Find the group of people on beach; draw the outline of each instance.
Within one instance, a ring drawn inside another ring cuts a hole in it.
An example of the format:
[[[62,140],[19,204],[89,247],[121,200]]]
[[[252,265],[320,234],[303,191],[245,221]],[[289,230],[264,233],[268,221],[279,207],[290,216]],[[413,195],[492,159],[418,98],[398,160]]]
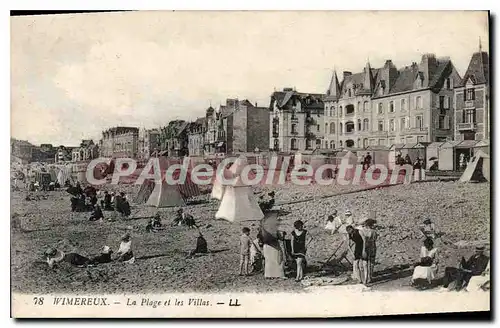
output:
[[[239,275],[246,275],[258,273],[264,271],[264,278],[286,278],[286,269],[293,269],[296,281],[301,281],[304,277],[304,273],[307,266],[306,255],[308,243],[306,239],[312,240],[304,226],[304,221],[297,220],[288,240],[285,231],[278,231],[278,238],[274,239],[264,238],[262,228],[258,230],[254,239],[250,237],[251,230],[247,227],[243,227],[240,239],[240,256]],[[437,274],[439,262],[436,244],[442,243],[441,236],[430,219],[425,219],[418,229],[423,239],[423,245],[420,251],[420,260],[414,266],[411,285],[421,290],[421,286],[432,287],[441,282],[442,286],[441,290],[463,290],[472,291],[489,289],[490,280],[489,259],[484,253],[485,246],[477,246],[475,254],[466,259],[462,257],[457,267],[446,267],[444,271],[444,277],[437,279]],[[340,252],[341,256],[346,258],[350,255],[352,266],[352,281],[366,286],[374,282],[374,268],[376,263],[378,234],[375,219],[367,218],[355,224],[351,211],[347,210],[343,216],[338,215],[337,209],[333,211],[328,217],[324,228],[332,234],[339,234],[343,236],[341,241],[346,249],[345,253]]]
[[[486,290],[489,289],[490,279],[490,269],[489,258],[484,253],[485,247],[480,245],[475,247],[475,253],[467,259],[461,257],[457,267],[445,267],[444,271],[444,275],[441,280],[441,291],[459,291],[463,290],[470,291]],[[438,245],[443,243],[441,236],[442,234],[437,231],[435,226],[431,220],[426,218],[420,228],[423,240],[423,245],[420,252],[420,260],[415,266],[411,281],[412,285],[418,288],[423,288],[432,287],[439,283],[438,274],[439,257],[438,256]]]
[[[108,263],[114,261],[129,263],[135,263],[135,258],[132,249],[132,241],[129,233],[125,233],[121,238],[118,251],[112,257],[113,251],[109,246],[104,246],[100,254],[92,258],[87,257],[75,252],[66,253],[56,248],[50,248],[46,250],[44,254],[46,258],[46,261],[49,267],[52,268],[63,262],[68,263],[71,265],[79,267],[93,266],[104,263]]]
[[[264,237],[262,228],[259,228],[255,239],[252,240],[250,236],[250,230],[247,226],[242,229],[242,234],[240,237],[240,258],[239,275],[247,275],[264,271],[264,278],[279,278],[286,279],[285,268],[293,268],[296,272],[296,281],[301,281],[304,277],[304,271],[306,267],[306,256],[307,246],[312,239],[307,240],[308,236],[307,230],[304,229],[304,222],[298,220],[294,222],[294,229],[291,233],[291,238],[286,240],[286,232],[279,230],[277,236],[270,236]]]

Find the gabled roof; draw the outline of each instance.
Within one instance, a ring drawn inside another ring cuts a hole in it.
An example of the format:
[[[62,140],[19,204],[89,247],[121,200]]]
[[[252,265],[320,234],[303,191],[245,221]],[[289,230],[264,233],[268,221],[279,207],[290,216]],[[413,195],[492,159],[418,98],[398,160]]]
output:
[[[394,84],[394,85],[390,91],[390,93],[397,93],[402,92],[409,91],[413,89],[414,82],[417,78],[418,74],[418,67],[415,65],[411,65],[413,66],[403,68],[398,71],[399,75]]]
[[[285,91],[274,91],[271,97],[276,100],[277,105],[280,109],[281,108],[287,105],[287,104],[292,98],[294,96],[304,99],[308,97],[312,97],[319,101],[321,109],[322,108],[324,107],[323,102],[323,100],[325,96],[324,94],[310,93],[303,93],[291,90],[287,90]],[[306,106],[308,107],[314,107],[314,104],[310,105]]]
[[[464,87],[469,79],[475,84],[489,84],[489,57],[487,52],[475,52],[472,57],[467,70],[459,86],[460,87]]]

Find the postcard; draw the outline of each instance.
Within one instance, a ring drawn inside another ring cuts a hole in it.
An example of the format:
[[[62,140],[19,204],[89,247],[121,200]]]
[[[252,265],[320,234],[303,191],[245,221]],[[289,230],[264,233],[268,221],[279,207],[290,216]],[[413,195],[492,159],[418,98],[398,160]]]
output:
[[[490,311],[490,203],[490,92],[489,11],[138,11],[11,16],[11,316],[17,318],[318,318],[457,312]]]

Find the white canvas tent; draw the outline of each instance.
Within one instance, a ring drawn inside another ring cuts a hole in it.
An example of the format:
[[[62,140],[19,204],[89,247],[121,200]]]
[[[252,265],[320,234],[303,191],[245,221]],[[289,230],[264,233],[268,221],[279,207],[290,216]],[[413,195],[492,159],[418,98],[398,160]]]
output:
[[[68,182],[68,180],[72,181],[72,168],[70,167],[61,167],[58,173],[57,174],[57,182],[58,182],[60,186],[64,186],[67,180]]]
[[[217,176],[215,176],[212,188],[211,197],[212,198],[219,200],[222,200],[224,193],[224,187],[221,182]]]
[[[240,175],[242,170],[247,164],[246,158],[242,156],[231,166],[229,170],[236,179],[236,184],[229,184],[224,186],[224,192],[220,206],[216,214],[216,219],[223,219],[231,222],[251,220],[258,220],[263,219],[264,215],[259,206],[258,202],[254,196],[252,187],[244,184],[241,179]]]
[[[161,184],[157,183],[154,188],[146,203],[147,206],[153,206],[159,208],[167,207],[184,206],[185,202],[181,194],[176,186],[168,184],[163,180]]]
[[[264,215],[260,208],[256,199],[253,194],[253,189],[249,186],[234,186],[228,185],[225,189],[224,195],[219,208],[216,214],[216,219],[224,219],[231,222],[239,221],[256,220],[263,219]]]
[[[484,179],[490,182],[490,158],[487,154],[480,150],[476,154],[470,161],[467,166],[459,181],[462,182],[477,181],[481,181]]]

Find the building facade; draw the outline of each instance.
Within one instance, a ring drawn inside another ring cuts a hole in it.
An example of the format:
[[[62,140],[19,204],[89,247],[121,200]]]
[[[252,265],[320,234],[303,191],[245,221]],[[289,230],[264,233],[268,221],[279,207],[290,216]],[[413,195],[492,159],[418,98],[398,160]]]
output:
[[[324,94],[316,94],[300,93],[290,88],[286,88],[281,91],[276,91],[272,94],[269,109],[269,134],[270,136],[269,149],[276,151],[292,152],[296,151],[313,150],[322,147],[325,134],[324,127]]]
[[[60,145],[57,149],[54,156],[54,162],[57,163],[64,162],[68,162],[72,160],[72,155],[73,149],[76,147],[66,147],[62,145]]]
[[[160,131],[157,129],[148,129],[142,128],[139,132],[139,153],[138,158],[148,160],[154,152],[159,151],[160,147]]]
[[[92,160],[93,159],[98,158],[99,154],[98,144],[97,146],[93,141],[94,140],[82,140],[80,146],[73,149],[72,150],[72,161],[75,162]]]
[[[479,51],[473,54],[467,70],[463,78],[454,90],[455,116],[455,140],[459,141],[468,140],[477,140],[490,139],[490,98],[489,75],[489,59],[488,52]]]
[[[33,151],[35,147],[35,146],[27,141],[14,139],[11,138],[11,155],[17,158],[20,162],[25,164],[31,162],[33,158]]]
[[[160,146],[165,155],[171,157],[180,157],[189,155],[188,150],[188,127],[189,123],[183,120],[175,120],[170,122],[166,127],[160,129]]]
[[[204,136],[204,155],[213,155],[217,153],[221,152],[222,140],[219,140],[219,132],[220,128],[219,123],[219,119],[220,115],[214,108],[210,106],[206,111],[205,115],[206,125]]]
[[[133,158],[137,158],[139,147],[139,129],[135,127],[114,127],[102,132],[102,137],[99,148],[101,157],[113,157],[120,156]]]
[[[250,152],[266,150],[268,149],[270,134],[270,120],[269,109],[266,107],[259,107],[246,100],[242,100],[232,112],[226,115],[221,115],[222,125],[221,137],[226,145],[226,153],[231,154],[239,152]]]
[[[206,128],[206,117],[201,117],[195,121],[190,123],[188,130],[188,148],[190,156],[204,156],[204,136]]]
[[[387,146],[398,143],[430,142],[452,140],[453,136],[454,108],[453,88],[460,83],[461,78],[449,58],[437,58],[432,54],[424,54],[419,64],[414,63],[398,70],[391,60],[387,60],[382,68],[374,69],[368,63],[362,72],[354,74],[344,71],[341,83],[334,71],[325,100],[325,141],[324,146],[332,149],[339,148],[364,148],[375,145]]]

